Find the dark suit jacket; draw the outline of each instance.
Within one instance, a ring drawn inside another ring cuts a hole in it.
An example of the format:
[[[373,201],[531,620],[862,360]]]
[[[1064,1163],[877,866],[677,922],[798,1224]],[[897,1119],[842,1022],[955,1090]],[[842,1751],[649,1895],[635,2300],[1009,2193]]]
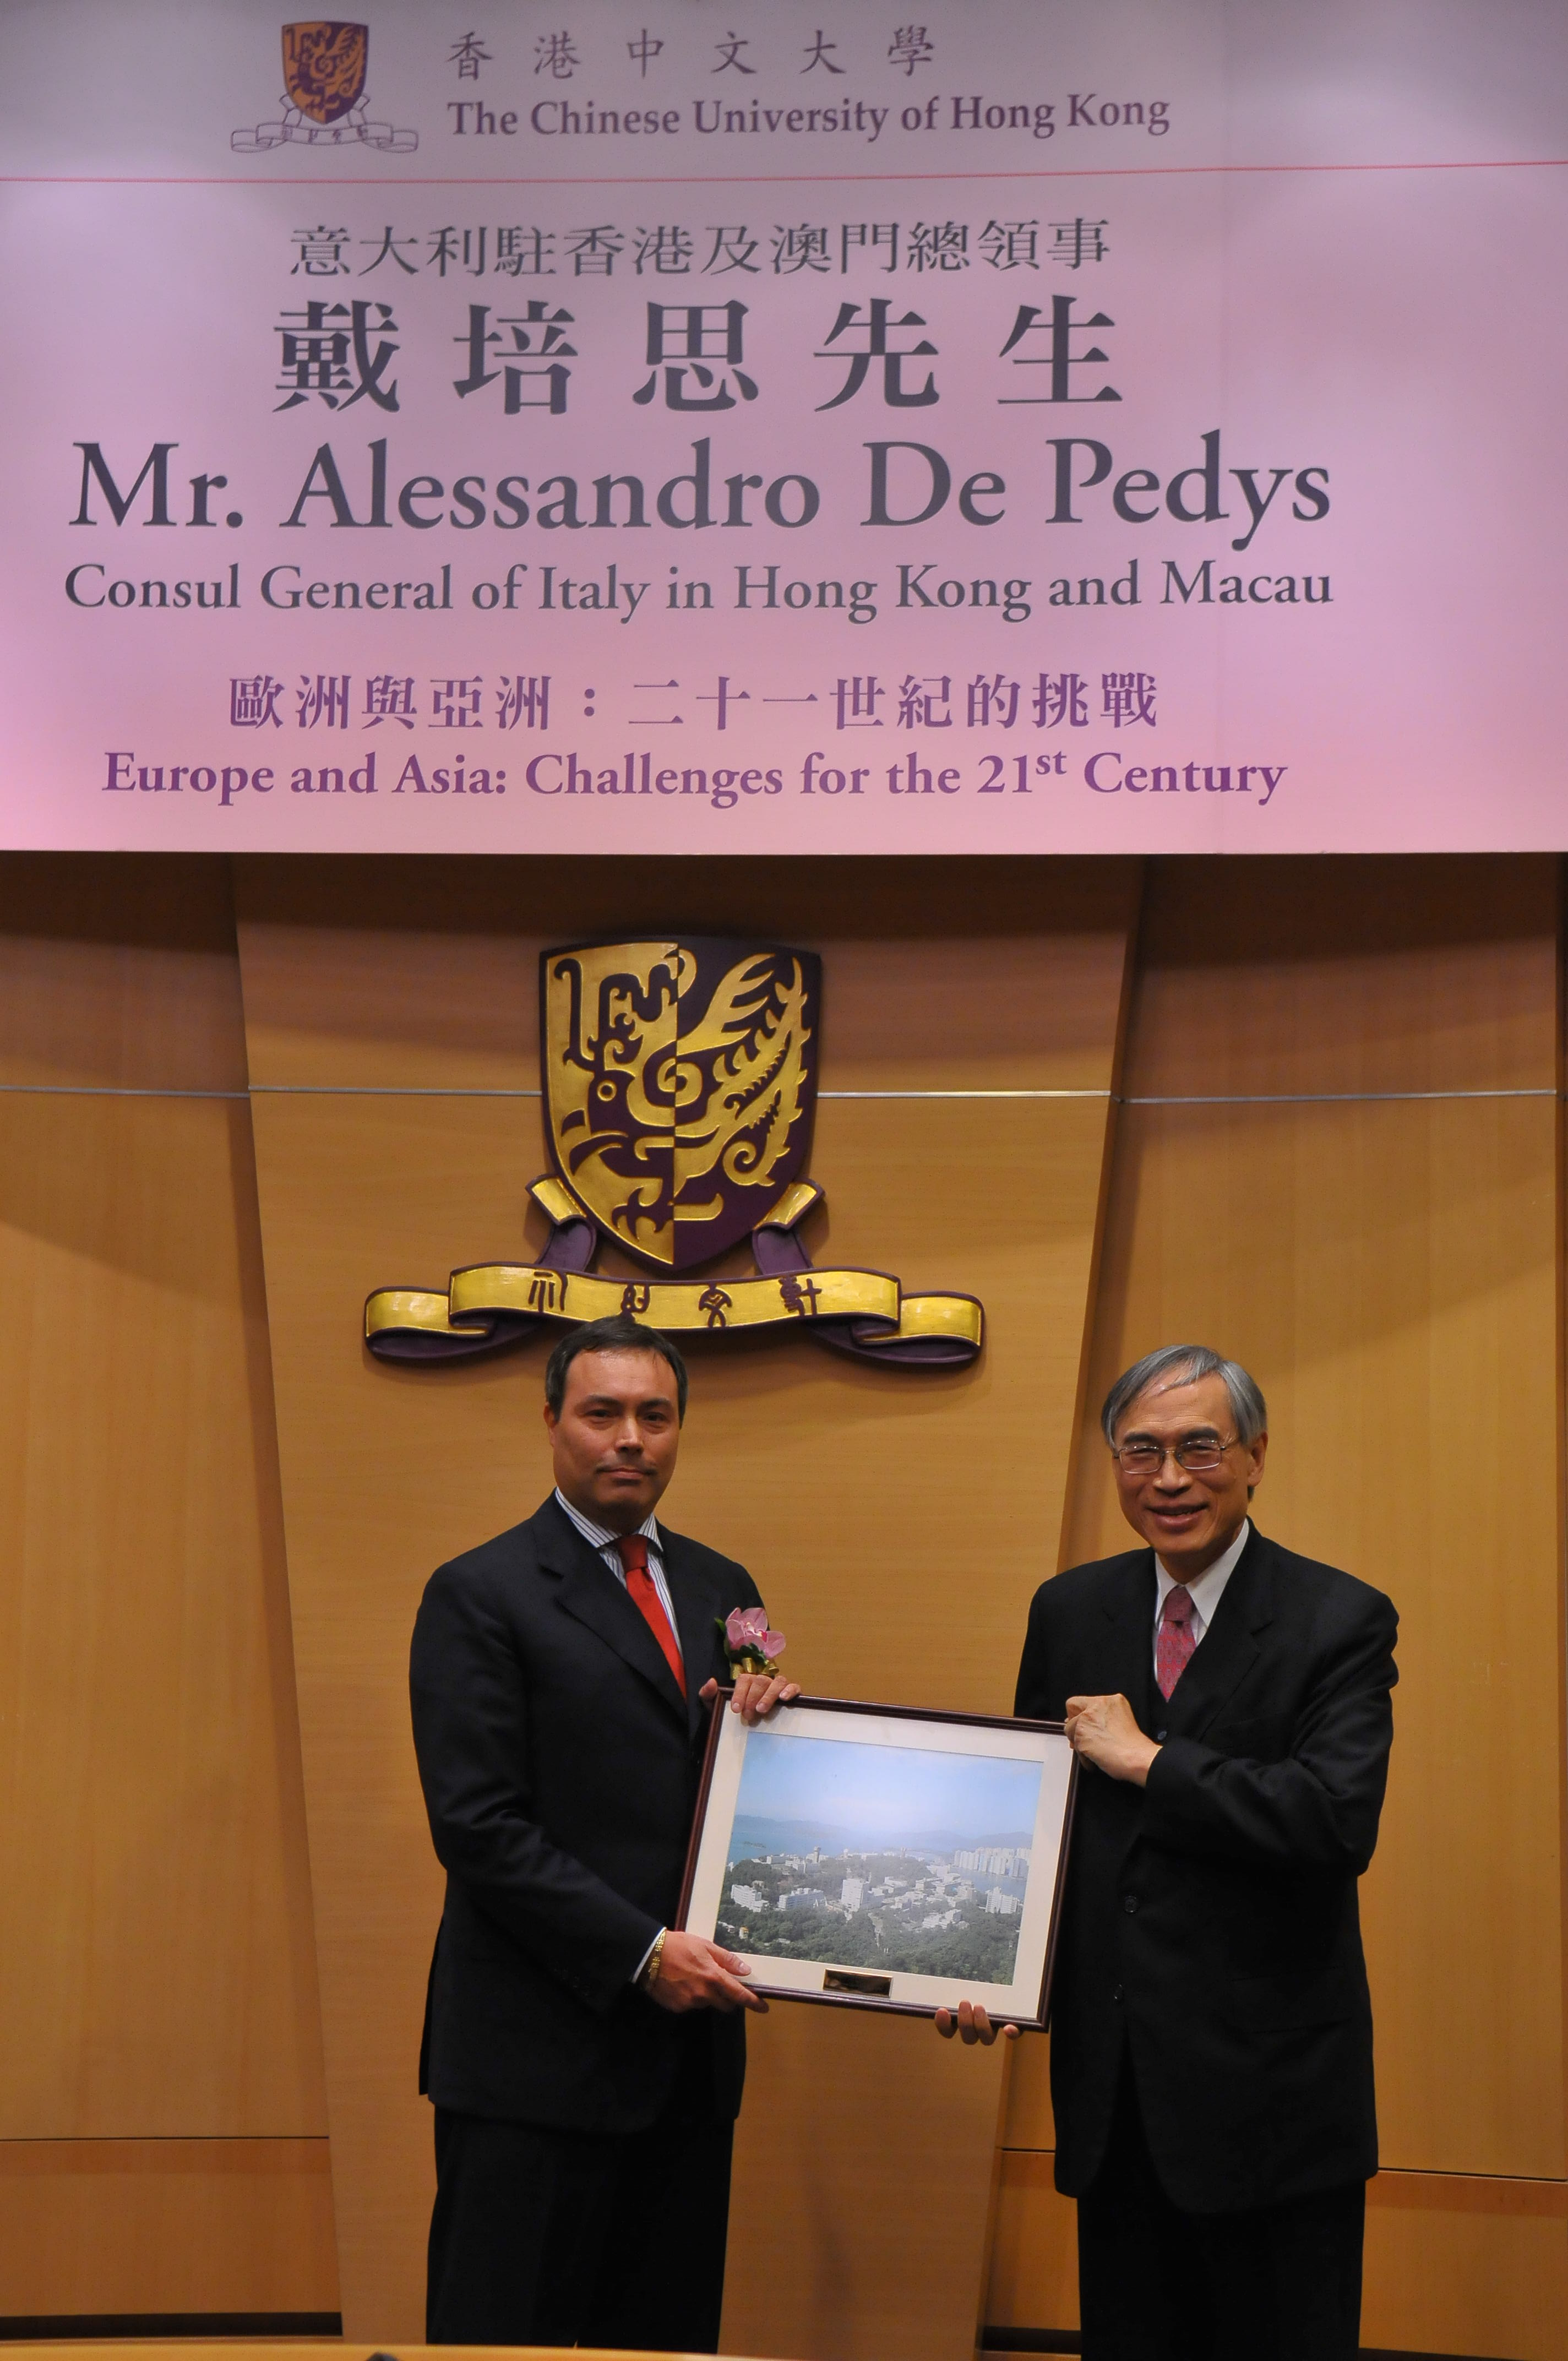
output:
[[[708,1676],[729,1677],[718,1618],[761,1601],[743,1567],[661,1527],[664,1565],[686,1668],[685,1700],[638,1608],[551,1498],[529,1521],[440,1567],[424,1592],[413,1634],[411,1671],[414,1741],[434,1846],[448,1881],[431,1976],[420,2084],[440,2107],[484,2117],[600,2133],[630,2133],[650,2125],[674,2088],[711,2087],[715,2116],[730,2119],[738,2109],[745,2059],[740,2019],[705,2011],[679,2018],[657,2008],[630,1982],[659,1927],[674,1922],[708,1717],[696,1694]]]
[[[1396,1611],[1387,1598],[1346,1575],[1288,1552],[1253,1530],[1208,1631],[1168,1703],[1152,1679],[1155,1556],[1147,1548],[1067,1571],[1042,1586],[1033,1603],[1016,1694],[1019,1715],[1059,1719],[1069,1695],[1124,1693],[1160,1751],[1143,1790],[1084,1765],[1078,1794],[1054,1986],[1051,2060],[1058,2189],[1077,2196],[1090,2186],[1105,2149],[1124,2043],[1128,2046],[1151,2155],[1168,2194],[1182,2210],[1209,2214],[1273,2203],[1370,2176],[1376,2169],[1371,2017],[1355,1889],[1374,1850],[1390,1745]]]

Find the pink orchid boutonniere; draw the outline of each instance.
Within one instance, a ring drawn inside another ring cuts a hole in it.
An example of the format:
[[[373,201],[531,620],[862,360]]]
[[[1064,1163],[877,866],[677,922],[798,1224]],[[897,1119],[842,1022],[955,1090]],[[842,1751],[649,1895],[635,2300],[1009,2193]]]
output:
[[[778,1670],[776,1660],[784,1652],[787,1642],[783,1634],[769,1630],[764,1609],[735,1609],[720,1623],[731,1674],[751,1673],[773,1674]]]

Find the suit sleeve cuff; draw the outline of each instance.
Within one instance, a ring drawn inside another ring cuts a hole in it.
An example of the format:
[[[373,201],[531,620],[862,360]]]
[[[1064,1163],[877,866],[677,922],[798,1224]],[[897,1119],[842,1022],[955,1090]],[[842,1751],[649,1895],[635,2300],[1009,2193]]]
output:
[[[667,1933],[668,1929],[660,1927],[650,1940],[630,1980],[634,1986],[639,1983],[661,1934]]]
[[[659,1931],[659,1923],[652,1916],[616,1897],[618,1907],[625,1912],[627,1924],[618,1935],[595,1944],[589,1951],[561,1956],[535,1950],[535,1956],[588,2008],[600,2015],[611,2010],[640,1971]]]
[[[1147,1773],[1145,1784],[1146,1810],[1145,1834],[1156,1835],[1159,1822],[1179,1808],[1180,1802],[1190,1794],[1200,1766],[1212,1752],[1189,1739],[1179,1737],[1162,1741]]]

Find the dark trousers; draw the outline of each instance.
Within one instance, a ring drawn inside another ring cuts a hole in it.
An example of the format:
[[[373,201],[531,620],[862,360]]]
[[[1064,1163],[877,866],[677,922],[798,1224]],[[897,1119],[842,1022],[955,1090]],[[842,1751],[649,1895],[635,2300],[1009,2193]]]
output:
[[[676,2105],[647,2132],[617,2137],[493,2121],[436,2109],[437,2194],[430,2230],[426,2334],[429,2344],[582,2345],[685,2353],[717,2353],[722,2301],[733,2128]]]
[[[1149,2158],[1132,2072],[1124,2056],[1110,2145],[1098,2175],[1077,2209],[1083,2361],[1354,2361],[1359,2347],[1365,2187],[1360,2181],[1278,2205],[1211,2216],[1183,2213],[1167,2197]]]

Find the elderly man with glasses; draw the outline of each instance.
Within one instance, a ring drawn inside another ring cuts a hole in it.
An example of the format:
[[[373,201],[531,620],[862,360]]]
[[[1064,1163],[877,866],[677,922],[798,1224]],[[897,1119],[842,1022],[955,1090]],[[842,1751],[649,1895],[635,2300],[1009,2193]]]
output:
[[[1352,2361],[1358,2349],[1365,2182],[1377,2169],[1370,2005],[1358,1920],[1357,1883],[1374,1850],[1389,1755],[1397,1613],[1387,1597],[1346,1574],[1296,1554],[1259,1533],[1249,1511],[1267,1450],[1266,1403],[1248,1372],[1208,1348],[1179,1345],[1149,1354],[1116,1380],[1102,1412],[1124,1516],[1146,1546],[1048,1579],[1035,1596],[1017,1686],[1018,1714],[1064,1720],[1082,1764],[1054,1989],[1051,2059],[1058,2190],[1077,2198],[1084,2361]],[[970,2040],[991,2037],[983,2015],[964,2004],[957,2028]]]

